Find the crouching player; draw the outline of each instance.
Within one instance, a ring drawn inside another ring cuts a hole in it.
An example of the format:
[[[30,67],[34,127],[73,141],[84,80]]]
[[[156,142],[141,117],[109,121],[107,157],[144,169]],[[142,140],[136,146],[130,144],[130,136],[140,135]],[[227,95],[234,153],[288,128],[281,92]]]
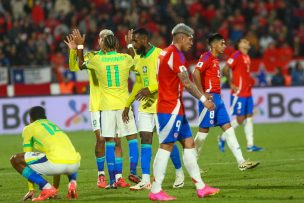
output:
[[[75,149],[67,135],[55,124],[48,120],[47,120],[44,108],[39,106],[36,106],[31,108],[29,112],[30,118],[30,124],[23,129],[22,138],[23,136],[23,145],[24,153],[14,155],[11,159],[11,163],[14,168],[31,183],[34,183],[38,185],[41,191],[40,195],[36,198],[33,198],[32,201],[42,201],[54,196],[57,192],[56,188],[46,181],[42,176],[43,175],[51,176],[62,175],[67,175],[69,180],[68,191],[68,198],[71,199],[78,197],[76,190],[76,182],[77,172],[80,166],[80,154]],[[36,152],[33,151],[34,148]]]

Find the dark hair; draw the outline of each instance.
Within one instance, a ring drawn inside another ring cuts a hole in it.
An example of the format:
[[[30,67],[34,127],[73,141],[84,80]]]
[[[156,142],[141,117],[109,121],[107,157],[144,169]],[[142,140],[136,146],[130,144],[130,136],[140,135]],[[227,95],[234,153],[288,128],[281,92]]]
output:
[[[35,106],[33,107],[29,110],[29,114],[32,121],[35,121],[41,119],[46,119],[45,109],[43,107],[39,106]]]
[[[218,33],[213,33],[208,36],[208,40],[206,41],[208,41],[208,45],[211,45],[212,42],[217,41],[224,39],[223,36]]]
[[[104,44],[107,48],[112,49],[116,49],[117,43],[117,38],[115,36],[111,35],[106,35],[108,36],[104,37]]]
[[[134,34],[143,35],[147,37],[147,38],[151,38],[149,37],[151,36],[148,30],[144,28],[138,28],[134,30],[133,33]]]

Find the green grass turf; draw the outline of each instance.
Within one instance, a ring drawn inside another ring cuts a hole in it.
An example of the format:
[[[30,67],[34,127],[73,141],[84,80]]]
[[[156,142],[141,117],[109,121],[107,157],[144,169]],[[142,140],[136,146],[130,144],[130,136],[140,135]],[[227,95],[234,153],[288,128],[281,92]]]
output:
[[[257,145],[265,147],[265,151],[256,153],[247,153],[245,150],[245,137],[242,128],[237,129],[237,136],[242,148],[245,158],[249,158],[252,160],[258,160],[262,163],[256,169],[240,172],[237,167],[236,162],[228,148],[224,154],[218,151],[216,138],[220,131],[220,128],[212,129],[202,151],[199,161],[199,165],[208,171],[203,180],[210,185],[219,187],[222,191],[215,196],[206,198],[201,200],[196,197],[195,190],[190,178],[187,174],[184,189],[172,189],[175,174],[173,164],[169,163],[167,172],[163,187],[168,193],[177,197],[177,202],[197,202],[201,201],[222,202],[304,202],[304,123],[281,123],[279,124],[265,124],[255,125],[255,141]],[[95,139],[92,132],[79,131],[68,133],[76,148],[82,154],[81,169],[79,170],[78,183],[79,202],[149,202],[147,198],[149,191],[144,191],[132,192],[127,189],[107,190],[96,188],[96,179],[97,175],[94,154],[94,147]],[[23,196],[27,191],[27,185],[25,179],[12,168],[9,161],[10,156],[15,153],[22,151],[21,136],[5,135],[0,137],[0,201],[7,202],[19,202]],[[60,199],[56,200],[51,200],[48,202],[66,202],[67,184],[67,177],[62,177],[60,188]],[[124,152],[124,175],[127,176],[128,172],[128,149],[126,141],[123,142]],[[157,140],[155,135],[153,149],[155,154],[157,147]],[[197,128],[193,128],[193,133],[196,133]],[[138,167],[138,172],[141,172],[140,167]]]

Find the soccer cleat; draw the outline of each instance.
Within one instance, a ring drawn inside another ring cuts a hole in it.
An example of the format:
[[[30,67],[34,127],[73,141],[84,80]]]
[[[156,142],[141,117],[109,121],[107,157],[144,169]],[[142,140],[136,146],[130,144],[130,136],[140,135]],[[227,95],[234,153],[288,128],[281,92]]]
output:
[[[47,199],[53,196],[57,193],[57,189],[53,186],[49,189],[42,189],[40,194],[37,198],[33,198],[32,200],[33,202],[42,201]]]
[[[100,188],[105,188],[107,184],[106,183],[106,179],[105,175],[99,175],[97,181],[97,187]]]
[[[149,197],[150,200],[155,201],[169,201],[176,200],[176,198],[167,194],[167,193],[162,190],[163,191],[157,192],[159,193],[154,193],[150,192]]]
[[[107,189],[117,189],[117,187],[115,183],[115,181],[113,184],[109,184],[104,188]]]
[[[174,188],[182,188],[184,185],[184,175],[177,175],[174,182],[173,187]]]
[[[254,152],[263,151],[264,149],[260,147],[258,147],[255,145],[254,145],[250,147],[247,147],[247,151],[250,152]]]
[[[67,198],[70,199],[78,199],[78,195],[76,191],[76,183],[73,181],[71,181],[68,186],[68,191]]]
[[[243,171],[245,170],[254,168],[259,165],[259,162],[247,161],[244,162],[238,165],[239,170]]]
[[[116,181],[115,186],[118,187],[122,187],[123,188],[130,187],[130,184],[125,181],[124,178],[120,178]]]
[[[219,193],[220,189],[211,187],[207,185],[204,185],[206,186],[202,189],[197,190],[197,195],[200,199],[201,198],[208,196],[211,196],[216,194]]]
[[[225,140],[222,139],[220,134],[218,137],[218,146],[220,151],[223,152],[225,151]]]
[[[130,187],[130,190],[134,191],[146,189],[150,190],[152,186],[151,187],[151,183],[146,182],[143,181],[139,182],[139,183],[135,185]]]
[[[130,174],[128,177],[129,180],[137,184],[140,182],[142,181],[140,180],[142,180],[140,176],[136,175]]]

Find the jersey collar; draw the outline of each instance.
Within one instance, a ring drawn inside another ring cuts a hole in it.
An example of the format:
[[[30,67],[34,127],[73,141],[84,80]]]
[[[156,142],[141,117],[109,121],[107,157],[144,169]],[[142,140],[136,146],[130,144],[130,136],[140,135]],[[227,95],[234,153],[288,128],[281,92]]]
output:
[[[112,55],[118,53],[115,51],[110,51],[112,52],[107,52],[106,55]]]
[[[155,46],[151,46],[153,47],[145,54],[144,58],[146,58],[150,56],[155,49]]]

